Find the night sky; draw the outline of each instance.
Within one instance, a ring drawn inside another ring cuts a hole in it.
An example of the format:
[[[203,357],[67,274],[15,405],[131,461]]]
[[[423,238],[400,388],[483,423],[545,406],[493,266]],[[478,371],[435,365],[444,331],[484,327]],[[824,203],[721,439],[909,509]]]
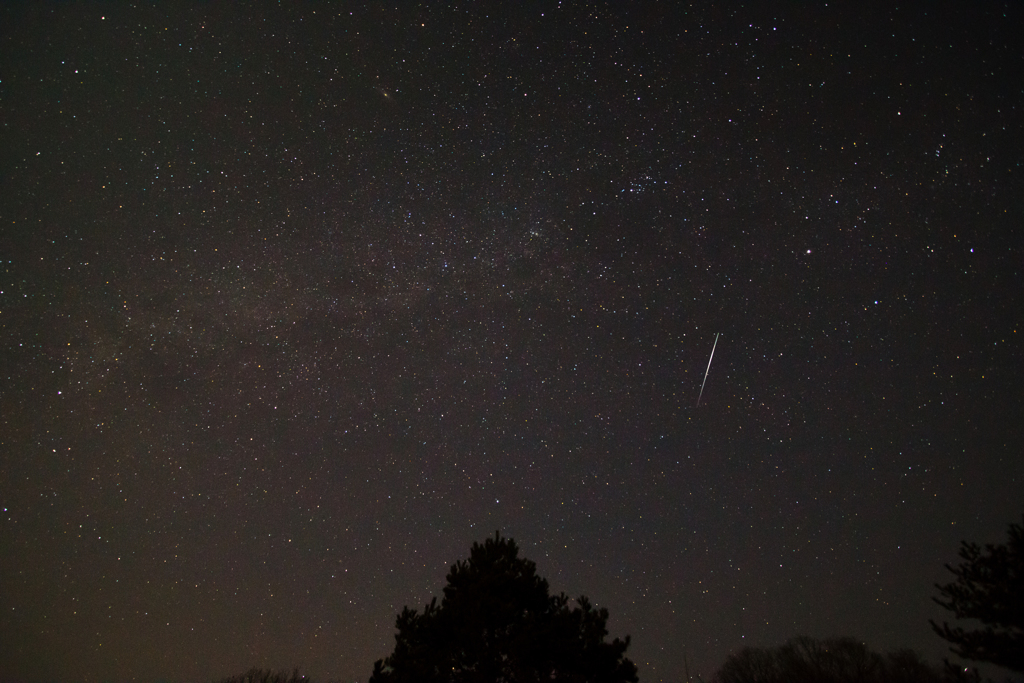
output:
[[[0,680],[9,681],[207,681],[252,667],[298,668],[318,681],[364,679],[393,646],[395,613],[439,595],[449,567],[496,530],[515,539],[556,593],[583,594],[610,610],[611,636],[629,635],[642,681],[682,680],[685,666],[706,676],[744,645],[776,645],[795,635],[853,635],[877,650],[909,646],[937,663],[947,650],[926,622],[945,615],[930,599],[963,539],[996,543],[1024,509],[1024,321],[1024,7],[1019,3],[417,3],[356,4],[18,3],[0,8]]]

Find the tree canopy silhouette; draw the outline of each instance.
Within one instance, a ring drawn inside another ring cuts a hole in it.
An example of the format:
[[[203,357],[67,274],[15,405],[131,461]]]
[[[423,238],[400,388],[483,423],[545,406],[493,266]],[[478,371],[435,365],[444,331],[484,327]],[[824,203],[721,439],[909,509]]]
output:
[[[547,580],[537,576],[534,562],[519,557],[516,543],[497,534],[483,544],[473,543],[469,560],[456,562],[448,575],[440,606],[435,597],[421,613],[405,607],[396,622],[396,646],[390,657],[376,661],[370,683],[440,682],[463,683],[477,682],[576,681],[619,683],[638,681],[635,665],[625,655],[630,639],[605,642],[608,610],[593,608],[585,596],[579,598],[573,609],[564,593],[551,597]]]
[[[776,648],[748,648],[729,656],[712,680],[716,683],[976,683],[979,676],[947,666],[944,672],[929,665],[914,651],[905,649],[883,655],[870,650],[862,643],[852,638],[837,638],[818,640],[807,637],[797,637]]]
[[[290,675],[285,671],[274,672],[270,669],[260,669],[254,667],[244,673],[220,679],[217,683],[309,683],[309,679],[304,676],[300,676],[297,668],[292,671]]]
[[[942,596],[934,598],[935,602],[954,613],[956,619],[977,619],[985,628],[969,630],[959,627],[951,627],[945,622],[940,626],[931,620],[931,625],[938,635],[953,644],[952,651],[964,658],[989,662],[1020,672],[1024,671],[1024,526],[1010,523],[1009,540],[1005,545],[986,545],[984,551],[975,543],[963,542],[959,554],[964,561],[956,567],[945,565],[956,577],[956,582],[944,585],[935,584]]]

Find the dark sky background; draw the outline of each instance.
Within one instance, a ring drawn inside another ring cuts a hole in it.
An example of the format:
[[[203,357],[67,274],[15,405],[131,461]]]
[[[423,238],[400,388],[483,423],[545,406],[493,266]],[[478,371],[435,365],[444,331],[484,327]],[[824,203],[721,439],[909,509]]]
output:
[[[1024,509],[1022,302],[1024,291],[1024,11],[1020,3],[420,3],[339,5],[51,3],[4,3],[0,18],[0,677],[5,681],[206,681],[257,666],[298,667],[318,681],[367,679],[374,661],[392,651],[395,613],[439,595],[449,566],[495,530],[514,538],[557,593],[584,594],[611,611],[611,635],[631,634],[642,681],[682,680],[685,666],[706,676],[742,646],[778,644],[795,635],[860,637],[873,648],[911,647],[937,662],[946,650],[926,621],[944,615],[930,600],[963,539],[996,543]],[[697,401],[716,335],[720,335],[699,407]]]

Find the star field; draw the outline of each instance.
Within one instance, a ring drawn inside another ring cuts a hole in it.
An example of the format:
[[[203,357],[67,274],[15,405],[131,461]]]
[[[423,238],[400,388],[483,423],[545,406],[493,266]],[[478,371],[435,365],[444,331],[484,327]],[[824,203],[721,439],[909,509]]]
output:
[[[609,608],[611,636],[631,635],[641,681],[682,680],[684,664],[708,678],[729,653],[802,635],[852,635],[879,649],[911,647],[936,662],[947,652],[926,621],[942,613],[930,600],[963,539],[994,543],[1022,511],[1022,302],[1024,12],[1016,3],[868,4],[439,3],[233,4],[7,3],[0,14],[0,681],[206,681],[258,666],[300,669],[315,680],[364,680],[393,646],[394,615],[440,594],[448,568],[496,529],[513,538],[553,588]],[[716,334],[720,335],[699,408],[697,398]]]

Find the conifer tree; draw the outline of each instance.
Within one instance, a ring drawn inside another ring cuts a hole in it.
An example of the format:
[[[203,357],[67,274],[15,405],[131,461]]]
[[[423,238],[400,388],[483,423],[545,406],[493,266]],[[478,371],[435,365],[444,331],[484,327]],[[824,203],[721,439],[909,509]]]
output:
[[[396,646],[390,657],[376,662],[370,683],[442,682],[447,683],[557,681],[608,683],[637,683],[636,666],[624,656],[630,639],[605,641],[608,610],[593,608],[585,596],[571,609],[566,595],[550,596],[548,582],[537,575],[534,562],[519,558],[516,543],[497,534],[482,545],[474,542],[469,560],[456,563],[448,575],[441,604],[434,598],[421,613],[406,607],[396,620]]]
[[[956,567],[945,565],[956,577],[955,582],[937,586],[942,597],[933,598],[939,605],[953,612],[957,619],[975,619],[981,622],[983,628],[967,629],[960,626],[950,627],[945,621],[941,626],[931,620],[934,631],[953,645],[952,651],[963,658],[990,662],[1018,672],[1024,672],[1024,525],[1010,524],[1009,539],[1005,545],[986,545],[984,549],[974,543],[963,542],[959,554],[963,561]]]

